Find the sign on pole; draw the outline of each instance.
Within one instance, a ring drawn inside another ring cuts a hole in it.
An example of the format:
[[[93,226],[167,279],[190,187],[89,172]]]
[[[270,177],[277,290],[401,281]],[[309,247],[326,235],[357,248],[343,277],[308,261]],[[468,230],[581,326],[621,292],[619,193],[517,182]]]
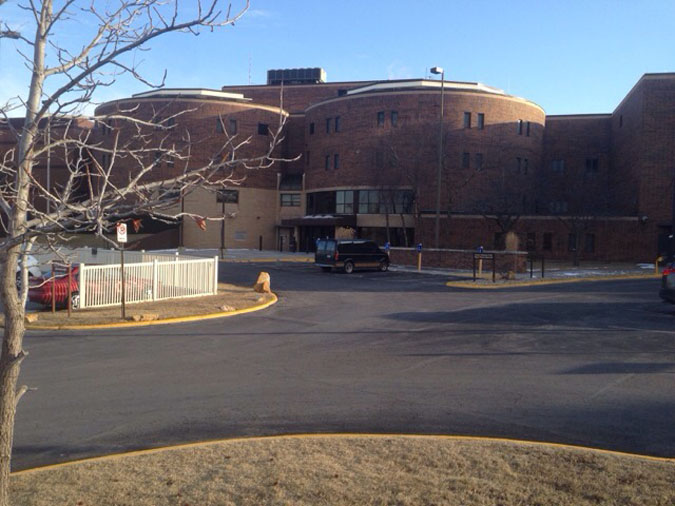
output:
[[[116,225],[117,237],[117,242],[120,243],[126,243],[127,241],[127,225],[124,223],[119,223]]]

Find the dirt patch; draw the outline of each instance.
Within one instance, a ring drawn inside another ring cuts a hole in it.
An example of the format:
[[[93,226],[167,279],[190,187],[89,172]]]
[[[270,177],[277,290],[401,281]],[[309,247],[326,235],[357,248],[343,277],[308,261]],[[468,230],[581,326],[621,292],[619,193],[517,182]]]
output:
[[[269,438],[231,441],[89,461],[48,469],[12,474],[11,483],[13,505],[43,505],[68,504],[85,506],[206,505],[426,505],[457,504],[468,505],[575,504],[669,505],[675,502],[675,463],[605,453],[589,450],[504,442],[409,436],[341,436],[330,437],[311,436],[300,438]]]
[[[249,308],[270,301],[275,297],[271,294],[262,294],[254,292],[251,287],[243,287],[220,283],[217,295],[180,299],[173,299],[154,302],[127,305],[126,310],[127,321],[131,321],[133,315],[152,315],[154,319],[162,319],[211,314]],[[121,318],[121,310],[119,306],[72,311],[70,319],[66,310],[57,310],[54,314],[48,309],[37,312],[39,318],[33,323],[27,324],[27,328],[52,327],[120,323],[126,321]],[[0,316],[0,325],[4,322]]]

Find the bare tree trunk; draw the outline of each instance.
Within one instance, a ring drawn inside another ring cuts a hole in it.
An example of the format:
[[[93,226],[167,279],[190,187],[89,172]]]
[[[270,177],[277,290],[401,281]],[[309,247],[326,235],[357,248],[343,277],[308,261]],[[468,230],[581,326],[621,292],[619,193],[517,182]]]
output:
[[[25,355],[22,349],[22,342],[24,331],[24,309],[19,299],[16,284],[16,269],[19,246],[9,250],[4,258],[0,259],[2,282],[0,290],[5,315],[4,332],[0,362],[0,506],[9,506],[9,481],[14,430],[14,423],[17,402],[21,394],[17,392],[17,385],[20,369],[20,364]]]

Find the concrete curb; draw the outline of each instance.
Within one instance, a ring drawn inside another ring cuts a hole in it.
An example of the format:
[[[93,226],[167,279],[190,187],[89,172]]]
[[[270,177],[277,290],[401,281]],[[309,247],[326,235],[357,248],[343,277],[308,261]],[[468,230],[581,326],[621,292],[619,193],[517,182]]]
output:
[[[127,327],[136,327],[158,325],[177,323],[189,322],[201,320],[228,317],[258,311],[267,308],[279,301],[276,294],[272,293],[272,300],[246,308],[226,312],[210,313],[199,315],[194,315],[142,322],[118,322],[106,324],[63,325],[53,326],[26,325],[26,330],[76,330],[101,329]]]
[[[633,275],[619,275],[597,276],[579,277],[568,279],[548,279],[533,281],[514,281],[502,283],[494,283],[478,284],[472,281],[449,281],[445,283],[446,286],[454,288],[483,289],[504,289],[521,287],[526,286],[536,286],[587,282],[623,280],[640,279],[657,279],[661,277],[661,274],[637,274]]]
[[[175,450],[204,447],[211,444],[293,439],[308,439],[351,438],[362,437],[376,439],[383,439],[395,437],[410,439],[434,439],[479,442],[499,442],[517,445],[533,445],[533,446],[595,452],[603,454],[668,463],[675,463],[675,458],[667,457],[659,457],[576,445],[495,437],[490,437],[455,435],[403,434],[341,433],[330,433],[310,434],[299,434],[260,436],[228,438],[210,440],[206,441],[166,446],[82,459],[12,472],[11,475],[18,475],[56,469],[84,463],[95,463],[121,459],[128,457],[151,454]]]

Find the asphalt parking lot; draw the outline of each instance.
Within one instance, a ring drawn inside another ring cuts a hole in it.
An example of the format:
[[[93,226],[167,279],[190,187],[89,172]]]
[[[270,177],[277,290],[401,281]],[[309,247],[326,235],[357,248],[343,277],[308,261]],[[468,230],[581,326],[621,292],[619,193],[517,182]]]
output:
[[[280,302],[266,310],[234,318],[147,328],[30,333],[25,346],[30,354],[23,367],[21,382],[39,388],[22,398],[17,417],[14,469],[133,449],[233,436],[313,432],[435,433],[499,436],[576,444],[662,456],[675,456],[675,307],[660,303],[657,279],[580,283],[483,291],[447,288],[444,277],[405,272],[324,273],[310,264],[274,263],[267,264],[221,263],[221,281],[252,285],[259,270],[269,271]]]

